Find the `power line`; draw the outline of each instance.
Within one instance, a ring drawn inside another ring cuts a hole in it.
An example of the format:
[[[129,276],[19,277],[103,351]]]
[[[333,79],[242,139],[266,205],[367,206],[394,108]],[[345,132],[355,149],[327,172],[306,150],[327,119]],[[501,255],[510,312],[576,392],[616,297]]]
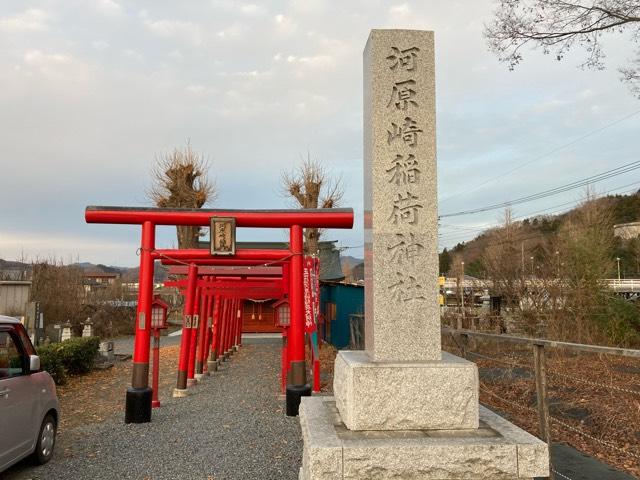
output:
[[[456,237],[462,237],[474,232],[483,232],[489,229],[501,227],[502,225],[498,223],[492,224],[477,225],[475,229],[469,228],[467,232],[451,232],[438,235],[440,241],[444,240],[451,241],[455,241]],[[556,205],[543,209],[513,217],[513,221],[524,219],[540,213],[552,210],[549,214],[565,213],[570,211],[564,208],[556,210],[559,207],[563,207],[569,205],[576,206],[582,201],[572,201]],[[631,186],[640,185],[640,182],[633,182],[609,190],[601,193],[601,195],[606,195],[613,192],[627,188]],[[464,228],[466,227],[448,224],[441,224],[441,226],[448,227],[455,227]],[[633,192],[637,190],[635,188],[621,193],[626,194]]]
[[[499,175],[486,180],[476,185],[476,187],[470,190],[468,189],[455,193],[438,201],[442,203],[458,196],[476,191],[480,189],[485,185],[510,174],[524,167],[564,149],[576,144],[588,137],[620,123],[640,113],[640,109],[619,119],[587,133],[565,144],[559,146],[549,151],[519,165]]]
[[[582,187],[626,173],[640,169],[640,161],[635,161],[607,171],[588,177],[544,191],[512,200],[477,208],[440,215],[439,218],[445,218],[473,214],[512,206],[537,200]]]

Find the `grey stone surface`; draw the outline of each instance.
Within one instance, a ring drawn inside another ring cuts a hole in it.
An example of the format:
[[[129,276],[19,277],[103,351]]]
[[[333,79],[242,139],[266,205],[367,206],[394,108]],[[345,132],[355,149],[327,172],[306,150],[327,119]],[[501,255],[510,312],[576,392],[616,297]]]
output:
[[[470,429],[478,427],[478,372],[475,364],[445,352],[440,361],[406,362],[372,362],[364,351],[340,351],[336,358],[334,372],[334,393],[338,409],[347,428],[355,430],[457,429]]]
[[[339,352],[334,369],[334,399],[303,398],[301,413],[304,444],[302,480],[335,479],[419,479],[442,480],[496,479],[507,480],[548,475],[548,451],[545,444],[485,409],[479,410],[477,365],[442,352],[438,301],[437,212],[437,188],[435,130],[434,32],[406,30],[372,30],[364,51],[364,162],[365,284],[365,351]]]
[[[321,409],[314,409],[312,405],[302,402],[300,409],[300,420],[303,440],[305,447],[303,451],[302,472],[302,478],[310,478],[326,480],[343,480],[342,459],[342,445],[339,439],[335,436],[332,416],[324,415]]]
[[[412,30],[372,30],[364,52],[364,186],[365,252],[365,348],[374,361],[436,360],[440,358],[440,325],[437,295],[438,262],[437,253],[437,184],[435,138],[435,85],[433,32]]]
[[[482,479],[503,480],[522,479],[548,475],[548,457],[544,443],[501,418],[485,408],[481,408],[479,429],[441,431],[437,430],[376,432],[347,430],[342,421],[331,397],[311,397],[302,399],[301,419],[305,449],[303,457],[321,464],[325,458],[330,458],[331,465],[335,465],[337,445],[341,447],[343,479],[359,480],[370,479],[413,479],[438,480]],[[332,479],[337,477],[317,475],[303,468],[300,479],[306,480]],[[520,452],[528,452],[534,450],[539,454],[528,456],[526,463],[522,465]],[[322,452],[323,444],[331,453],[331,457]],[[308,449],[307,445],[315,445],[314,450]]]

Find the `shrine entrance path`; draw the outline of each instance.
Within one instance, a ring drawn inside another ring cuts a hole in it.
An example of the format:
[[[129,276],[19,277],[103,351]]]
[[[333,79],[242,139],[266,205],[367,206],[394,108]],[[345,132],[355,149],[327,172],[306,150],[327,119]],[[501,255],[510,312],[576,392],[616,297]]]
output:
[[[54,458],[49,464],[35,468],[23,461],[2,474],[2,478],[8,480],[45,479],[49,480],[110,479],[162,480],[189,479],[217,480],[258,478],[263,479],[297,479],[302,455],[302,443],[298,417],[284,416],[284,402],[279,396],[280,339],[247,339],[244,346],[218,371],[197,387],[194,395],[181,399],[170,398],[170,388],[161,391],[162,407],[154,410],[152,423],[124,425],[124,412],[109,418],[103,423],[82,426],[67,430],[58,443]]]

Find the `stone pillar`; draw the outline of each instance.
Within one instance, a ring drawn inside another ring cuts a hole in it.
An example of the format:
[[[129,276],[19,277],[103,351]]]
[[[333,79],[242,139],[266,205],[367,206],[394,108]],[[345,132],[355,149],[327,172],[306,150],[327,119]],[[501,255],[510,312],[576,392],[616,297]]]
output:
[[[63,325],[61,336],[61,340],[62,342],[72,338],[71,324],[69,321]]]
[[[84,324],[82,333],[82,337],[89,337],[93,336],[93,324],[91,320],[91,318],[87,318],[86,322]]]
[[[436,170],[434,40],[433,32],[401,30],[373,30],[364,51],[364,176],[365,260],[365,352],[340,352],[336,361],[334,388],[337,407],[347,428],[359,430],[381,430],[443,428],[477,428],[479,419],[477,369],[474,363],[441,353],[438,297],[437,214],[437,177]]]
[[[300,414],[304,446],[301,480],[422,478],[427,479],[514,479],[548,475],[548,451],[544,443],[479,405],[478,370],[474,363],[441,351],[440,317],[438,300],[437,213],[437,176],[436,172],[434,32],[403,30],[372,30],[364,52],[364,164],[365,274],[365,351],[339,351],[334,371],[334,397],[303,398]]]
[[[365,267],[365,348],[372,361],[440,360],[440,326],[437,296],[438,261],[437,250],[437,187],[435,133],[435,89],[433,32],[386,30],[374,30],[369,37],[364,53],[364,169]]]

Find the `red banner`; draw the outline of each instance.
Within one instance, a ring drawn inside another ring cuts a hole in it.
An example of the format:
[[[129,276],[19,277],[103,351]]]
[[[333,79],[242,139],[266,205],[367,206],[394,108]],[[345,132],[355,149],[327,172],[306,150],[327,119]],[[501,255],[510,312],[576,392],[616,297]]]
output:
[[[315,276],[315,272],[314,257],[304,257],[303,272],[304,298],[304,307],[305,329],[305,333],[313,333],[316,329],[315,312],[314,283],[311,278]]]

